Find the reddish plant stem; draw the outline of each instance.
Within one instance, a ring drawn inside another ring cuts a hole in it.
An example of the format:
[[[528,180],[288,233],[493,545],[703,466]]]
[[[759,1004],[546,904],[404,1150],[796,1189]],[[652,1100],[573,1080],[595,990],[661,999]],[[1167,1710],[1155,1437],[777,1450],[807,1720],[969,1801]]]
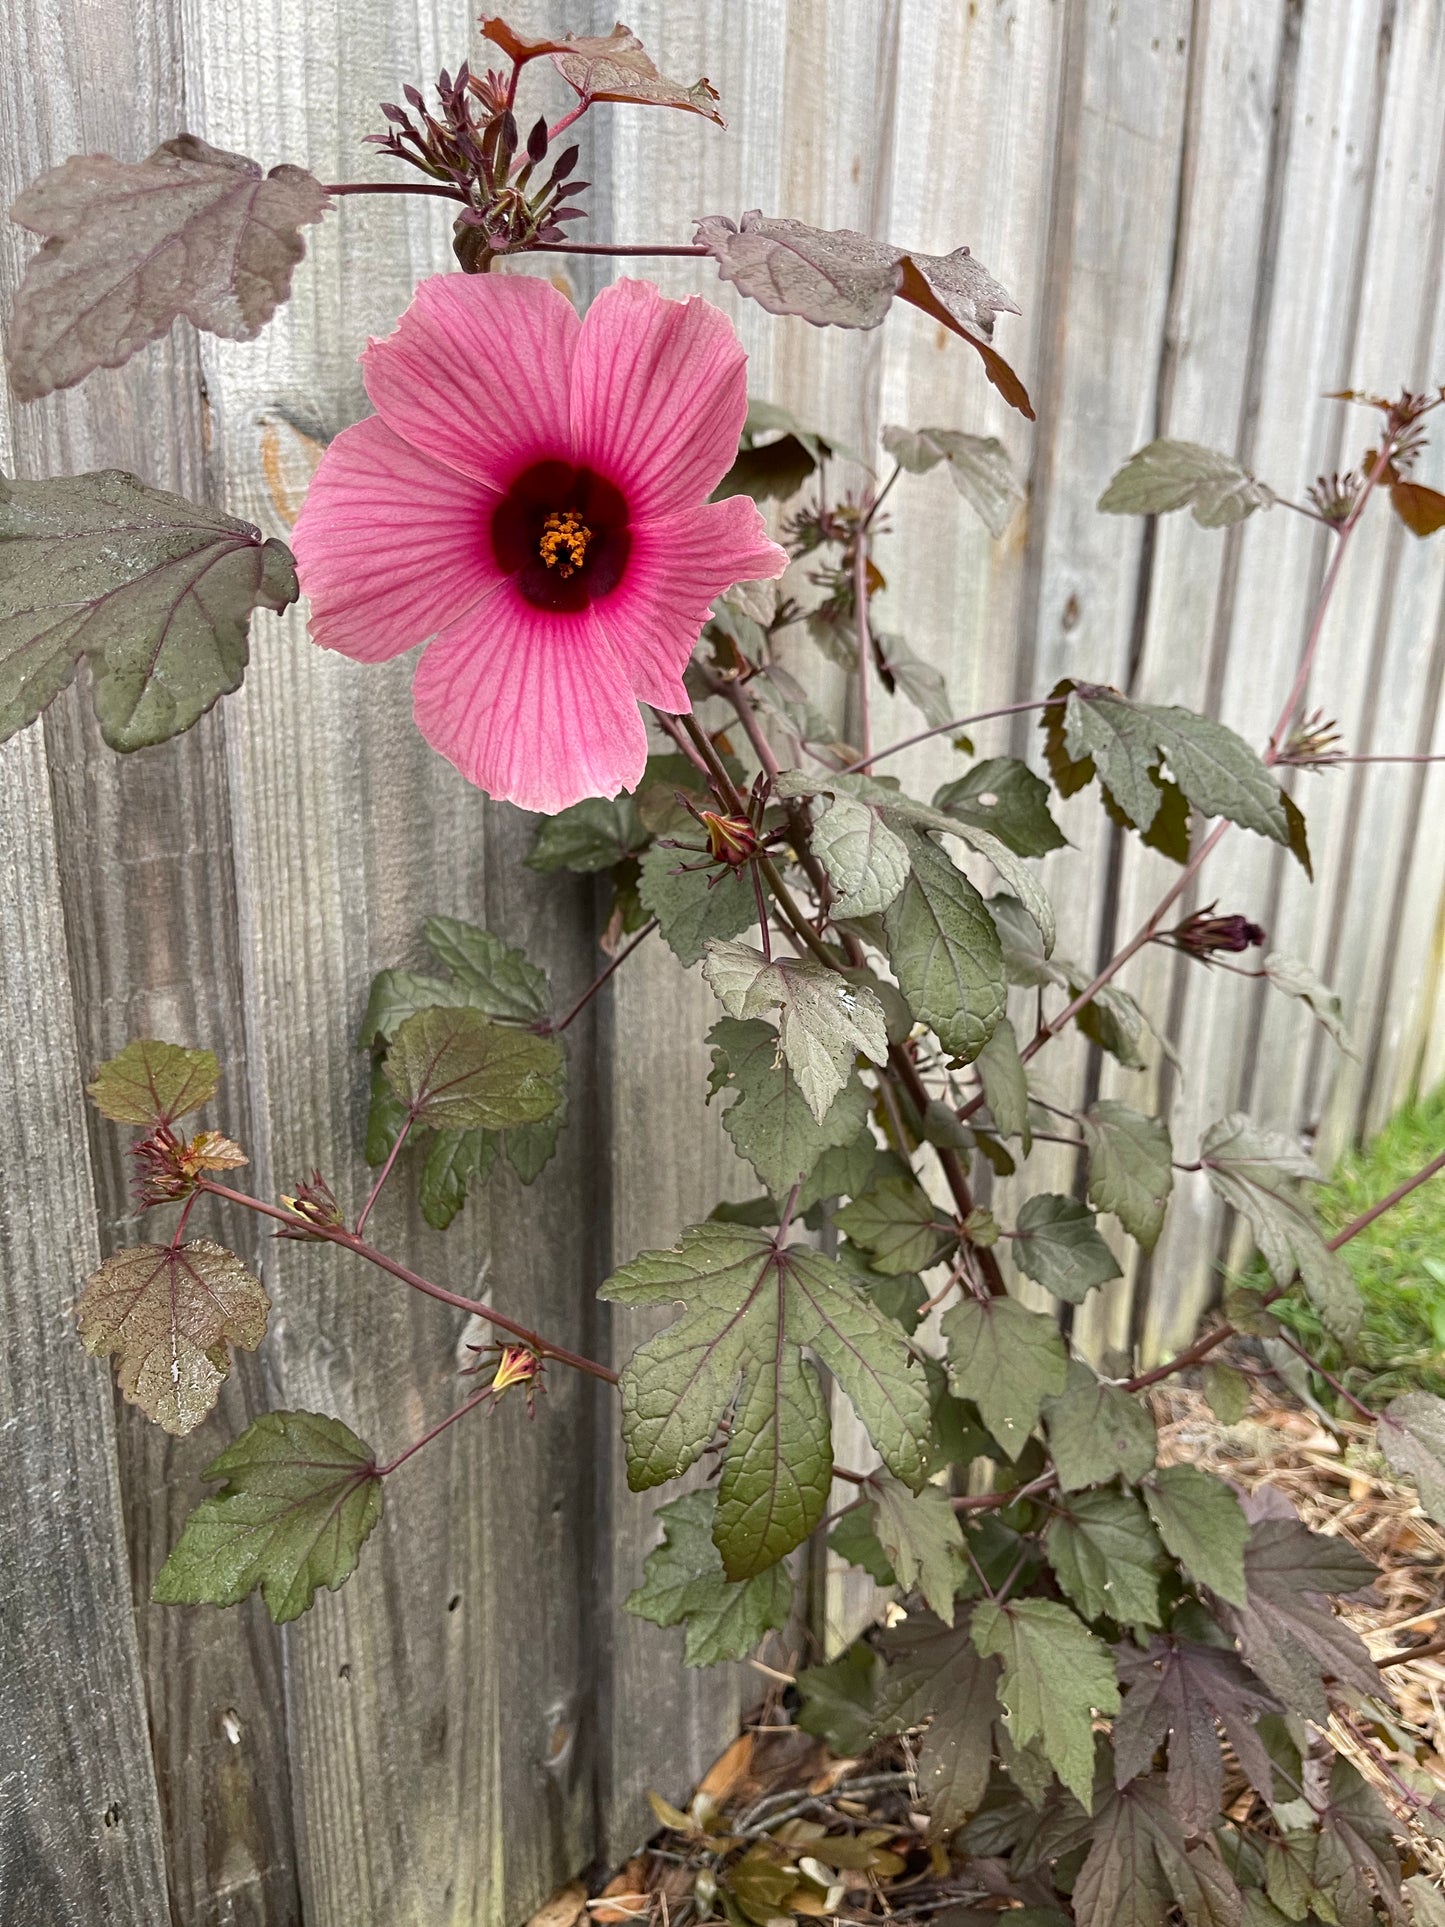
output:
[[[548,1024],[546,1034],[555,1035],[565,1031],[620,967],[658,926],[656,917],[648,920],[597,976],[562,1018]]]
[[[1281,1328],[1279,1335],[1282,1342],[1314,1371],[1363,1419],[1371,1423],[1377,1423],[1379,1415],[1359,1400],[1285,1329]]]
[[[341,1247],[428,1296],[477,1317],[511,1334],[538,1354],[615,1386],[619,1375],[608,1366],[556,1344],[482,1302],[459,1295],[413,1271],[345,1229],[316,1224],[302,1215],[202,1178],[197,1189],[281,1223],[288,1228]]]
[[[387,1477],[411,1457],[456,1422],[491,1396],[491,1386],[489,1385],[470,1397],[385,1465],[376,1468],[376,1475],[381,1478]]]
[[[563,132],[585,114],[592,103],[584,96],[573,109],[547,130],[548,144],[552,143]]]
[[[358,1217],[355,1229],[357,1238],[361,1236],[367,1220],[392,1169],[414,1121],[414,1114],[409,1112],[393,1143],[390,1151]]]
[[[936,1155],[961,1219],[967,1220],[974,1207],[970,1185],[959,1154],[950,1147],[935,1145]],[[921,1121],[929,1100],[923,1081],[905,1046],[895,1045],[889,1047],[889,1067],[906,1091]],[[985,1247],[975,1247],[976,1260],[989,1294],[995,1297],[1006,1296],[1006,1288],[998,1262],[992,1251]]]
[[[859,723],[861,757],[855,767],[865,773],[873,762],[870,677],[872,643],[869,624],[868,553],[867,522],[859,526],[855,540],[854,569],[855,627],[858,657]]]
[[[176,1251],[180,1248],[188,1220],[199,1194],[199,1188],[192,1192],[186,1200],[171,1239],[171,1249]]]
[[[633,257],[706,257],[710,251],[702,246],[685,245],[614,244],[582,243],[537,243],[529,245],[523,252]]]
[[[695,749],[680,725],[677,717],[654,709],[652,713],[659,726],[682,755],[704,774],[711,774],[708,765]]]
[[[1401,1649],[1383,1656],[1375,1662],[1378,1669],[1382,1670],[1416,1660],[1434,1657],[1445,1652],[1445,1637],[1440,1637],[1418,1647]]]
[[[403,182],[359,182],[326,184],[323,189],[326,194],[336,196],[375,194],[406,194],[445,198],[467,205],[467,197],[461,190],[439,184]]]
[[[1312,769],[1325,769],[1343,764],[1427,764],[1445,762],[1445,754],[1392,753],[1370,754],[1341,754],[1329,755],[1295,763],[1288,756],[1279,759],[1284,765]]]
[[[1048,707],[1052,699],[1047,697],[1007,705],[954,719],[942,725],[932,727],[879,749],[870,760],[874,765],[878,761],[940,735],[946,734],[986,720],[1027,712]],[[863,767],[862,762],[854,762],[834,773],[841,774],[855,773]]]

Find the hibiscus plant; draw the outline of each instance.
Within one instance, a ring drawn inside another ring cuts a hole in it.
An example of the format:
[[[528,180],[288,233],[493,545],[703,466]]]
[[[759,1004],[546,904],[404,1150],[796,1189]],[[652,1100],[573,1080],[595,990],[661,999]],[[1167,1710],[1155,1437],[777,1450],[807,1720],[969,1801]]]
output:
[[[389,1463],[333,1414],[273,1410],[231,1442],[154,1584],[156,1600],[231,1605],[255,1590],[281,1622],[353,1573],[397,1469],[451,1423],[572,1369],[616,1397],[631,1488],[669,1488],[630,1610],[678,1632],[679,1664],[737,1660],[790,1621],[794,1555],[814,1534],[896,1596],[885,1626],[799,1674],[797,1720],[847,1750],[905,1733],[942,1865],[988,1861],[988,1890],[1049,1921],[1360,1922],[1429,1903],[1392,1837],[1407,1808],[1445,1821],[1429,1785],[1383,1765],[1394,1818],[1329,1734],[1369,1759],[1392,1730],[1388,1676],[1329,1601],[1368,1585],[1375,1569],[1352,1545],[1192,1464],[1158,1463],[1150,1387],[1196,1372],[1224,1416],[1293,1341],[1269,1307],[1300,1291],[1347,1353],[1359,1306],[1341,1246],[1445,1157],[1330,1240],[1315,1225],[1304,1150],[1238,1112],[1177,1147],[1167,1121],[1107,1098],[1076,1114],[1049,1101],[1035,1062],[1073,1028],[1125,1065],[1141,1064],[1148,1020],[1119,977],[1146,944],[1268,980],[1343,1042],[1339,1000],[1297,961],[1228,962],[1266,941],[1244,914],[1188,907],[1203,866],[1234,831],[1271,840],[1309,868],[1307,829],[1286,774],[1348,760],[1326,724],[1304,713],[1324,616],[1362,516],[1389,507],[1419,536],[1445,522],[1445,499],[1410,477],[1440,391],[1379,400],[1360,465],[1289,502],[1222,453],[1159,440],[1124,461],[1098,507],[1227,527],[1268,511],[1311,516],[1331,547],[1295,677],[1260,749],[1213,719],[1073,680],[991,713],[1037,720],[1039,756],[973,755],[939,677],[872,621],[877,546],[917,472],[945,466],[968,513],[1002,536],[1023,496],[1000,442],[941,426],[885,427],[886,476],[842,494],[828,441],[777,406],[747,405],[744,351],[719,307],[623,278],[579,313],[545,276],[508,271],[511,256],[586,249],[569,126],[599,101],[663,106],[718,120],[713,89],[665,79],[632,35],[532,40],[485,18],[501,72],[442,74],[433,105],[411,87],[376,142],[455,204],[458,272],[424,280],[394,332],[362,357],[372,413],[329,444],[288,547],[246,524],[118,473],[0,483],[0,730],[29,723],[86,661],[105,740],[126,751],[183,731],[243,678],[250,613],[308,596],[313,641],[366,664],[424,645],[414,681],[417,726],[472,784],[539,815],[530,865],[609,880],[603,968],[578,1004],[555,1010],[545,974],[499,932],[438,916],[425,926],[436,972],[383,971],[362,1020],[372,1079],[365,1154],[379,1175],[354,1219],[318,1172],[274,1202],[234,1187],[246,1153],[221,1130],[183,1127],[218,1091],[217,1060],[188,1044],[140,1038],[101,1068],[89,1092],[105,1117],[133,1128],[142,1208],[181,1207],[172,1235],[107,1258],[79,1297],[79,1335],[156,1424],[185,1434],[212,1409],[233,1348],[260,1345],[269,1299],[246,1262],[188,1228],[196,1206],[223,1199],[274,1220],[279,1238],[327,1242],[493,1328],[469,1397]],[[375,1247],[365,1230],[381,1186],[409,1169],[428,1222],[445,1228],[501,1159],[533,1182],[565,1129],[568,1025],[643,942],[662,943],[715,994],[709,1092],[757,1190],[620,1268],[600,1296],[676,1314],[616,1372]],[[12,384],[31,399],[118,364],[181,317],[230,339],[254,336],[286,297],[306,226],[381,183],[326,184],[179,136],[142,161],[79,157],[41,176],[11,212],[45,242],[28,267],[7,338]],[[964,247],[943,257],[757,213],[700,219],[693,243],[605,252],[690,254],[775,314],[870,329],[902,298],[960,337],[1004,399],[1031,418],[1028,394],[991,339],[1011,300]],[[1177,1357],[1100,1362],[1071,1343],[1072,1310],[1159,1239],[1179,1171],[1210,1187],[1250,1225],[1269,1283],[1236,1288]],[[1037,862],[1064,843],[1051,803],[1083,791],[1178,869],[1136,934],[1095,969],[1061,955]],[[1410,1391],[1376,1415],[1330,1379],[1445,1523],[1445,1403]],[[933,734],[955,738],[962,774],[920,799],[887,774],[892,753]],[[522,137],[516,100],[533,61],[560,72],[577,105]],[[1040,1139],[1078,1148],[1073,1191],[1030,1190],[1029,1158]],[[745,1924],[724,1838],[692,1906]],[[851,680],[847,739],[807,689],[819,651]],[[873,1444],[865,1464],[834,1459],[831,1395],[847,1400]],[[877,747],[881,690],[906,696],[928,727]],[[995,1176],[1021,1176],[996,1210]]]

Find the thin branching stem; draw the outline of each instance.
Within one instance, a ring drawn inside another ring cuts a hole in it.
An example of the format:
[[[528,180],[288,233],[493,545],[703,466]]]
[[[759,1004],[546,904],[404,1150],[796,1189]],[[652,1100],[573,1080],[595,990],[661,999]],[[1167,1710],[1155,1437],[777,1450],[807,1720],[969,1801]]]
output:
[[[418,1274],[348,1230],[317,1223],[299,1214],[204,1178],[198,1182],[197,1189],[271,1219],[295,1233],[339,1246],[424,1294],[481,1319],[512,1335],[540,1356],[616,1386],[619,1375],[608,1366],[551,1341],[481,1301],[465,1297]]]

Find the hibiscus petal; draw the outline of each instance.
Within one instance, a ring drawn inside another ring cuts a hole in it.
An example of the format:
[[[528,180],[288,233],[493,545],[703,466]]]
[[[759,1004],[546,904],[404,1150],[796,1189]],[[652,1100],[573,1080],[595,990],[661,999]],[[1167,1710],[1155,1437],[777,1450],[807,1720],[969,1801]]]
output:
[[[416,722],[428,741],[470,781],[491,796],[552,815],[586,796],[613,796],[641,780],[647,753],[646,731],[628,680],[591,608],[562,620],[531,605],[505,584],[430,645],[421,658],[413,687]]]
[[[548,282],[529,275],[470,275],[459,272],[425,278],[391,336],[371,341],[362,357],[364,380],[373,405],[397,434],[459,472],[503,491],[516,474],[539,459],[566,455],[569,445],[568,378],[581,323],[569,300]]]
[[[729,319],[701,297],[665,300],[651,283],[623,279],[602,290],[582,321],[571,373],[571,416],[575,458],[613,479],[626,495],[635,519],[651,519],[702,503],[733,462],[747,407],[744,352]]]
[[[413,448],[374,416],[343,430],[330,444],[311,483],[292,538],[300,583],[311,602],[310,631],[314,641],[361,661],[379,662],[403,652],[453,621],[501,580],[488,533],[494,494]]]
[[[691,709],[681,678],[715,597],[738,582],[779,577],[787,566],[787,554],[767,537],[764,520],[750,497],[741,495],[634,526],[626,576],[615,593],[592,604],[636,697],[676,714]]]

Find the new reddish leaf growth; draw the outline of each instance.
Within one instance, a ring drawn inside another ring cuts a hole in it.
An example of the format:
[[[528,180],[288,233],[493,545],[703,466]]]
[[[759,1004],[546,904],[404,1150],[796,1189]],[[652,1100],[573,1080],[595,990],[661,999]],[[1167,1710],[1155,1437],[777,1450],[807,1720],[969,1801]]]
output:
[[[79,1332],[91,1355],[113,1354],[120,1391],[166,1431],[181,1436],[194,1429],[212,1408],[230,1368],[228,1344],[255,1351],[265,1333],[270,1302],[260,1282],[234,1254],[205,1239],[179,1246],[140,1245],[113,1254],[88,1280],[77,1308]]]
[[[498,16],[482,17],[481,35],[498,46],[519,66],[539,57],[549,55],[555,67],[584,103],[604,101],[672,107],[700,114],[722,127],[727,124],[713,105],[720,96],[705,77],[687,87],[661,75],[637,36],[619,22],[607,36],[525,37]]]

